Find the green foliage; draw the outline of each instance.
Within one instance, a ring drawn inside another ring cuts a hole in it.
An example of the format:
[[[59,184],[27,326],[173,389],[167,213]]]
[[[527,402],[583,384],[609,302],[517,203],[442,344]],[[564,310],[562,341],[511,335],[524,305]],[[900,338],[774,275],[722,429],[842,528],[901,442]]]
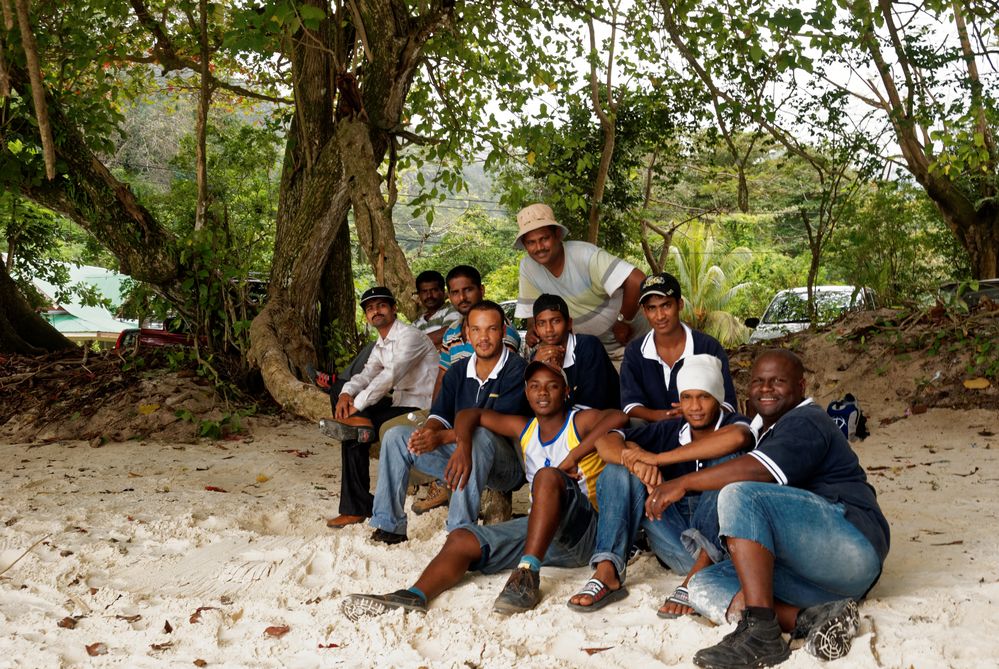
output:
[[[670,263],[667,270],[675,275],[680,284],[684,307],[681,318],[694,328],[704,331],[718,339],[725,347],[745,342],[749,330],[733,315],[726,310],[732,299],[746,287],[745,283],[734,283],[733,280],[751,260],[752,253],[748,248],[740,247],[724,250],[706,227],[698,223],[692,223],[674,238],[674,244],[670,249]]]
[[[454,226],[445,232],[437,244],[416,249],[410,260],[414,275],[426,269],[435,269],[445,276],[450,268],[460,264],[471,265],[479,271],[487,288],[487,297],[496,298],[485,278],[491,273],[518,260],[518,253],[513,247],[513,241],[516,236],[516,225],[511,221],[492,218],[481,209],[473,207],[459,216]]]
[[[846,218],[830,249],[829,258],[830,272],[854,285],[863,285],[876,289],[883,303],[891,305],[906,301],[917,301],[935,293],[938,286],[951,279],[971,275],[966,260],[941,219],[938,211],[922,189],[904,181],[874,183],[858,203],[857,208]]]

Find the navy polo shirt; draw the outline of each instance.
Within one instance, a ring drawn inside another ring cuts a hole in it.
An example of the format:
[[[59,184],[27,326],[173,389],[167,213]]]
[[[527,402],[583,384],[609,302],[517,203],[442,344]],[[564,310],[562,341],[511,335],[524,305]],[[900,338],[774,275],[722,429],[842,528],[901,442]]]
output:
[[[698,354],[711,354],[721,360],[725,392],[724,402],[731,411],[737,409],[736,394],[729,367],[727,354],[719,342],[711,336],[690,328],[685,324],[681,324],[686,334],[686,344],[684,352],[672,367],[667,366],[655,349],[654,332],[649,332],[645,337],[631,341],[626,348],[620,372],[621,392],[621,406],[626,413],[638,406],[656,410],[673,408],[672,404],[679,401],[676,379],[686,356]]]
[[[768,430],[759,435],[757,448],[749,454],[763,464],[777,483],[807,490],[834,503],[842,503],[845,508],[845,518],[866,536],[883,561],[887,555],[890,541],[889,526],[877,502],[875,490],[867,481],[866,474],[845,436],[823,409],[808,398],[782,417]],[[762,426],[762,420],[758,416],[753,425]]]
[[[487,379],[483,383],[474,375],[476,355],[460,360],[452,365],[443,378],[441,388],[431,407],[429,418],[434,418],[449,429],[453,428],[455,417],[459,411],[469,408],[482,408],[491,409],[501,413],[527,416],[532,414],[524,392],[524,374],[527,364],[520,356],[503,346],[501,357]]]
[[[617,431],[623,435],[625,440],[634,442],[647,451],[654,453],[668,452],[691,442],[691,432],[689,423],[680,417],[645,424],[637,427]],[[695,471],[701,468],[699,460],[659,467],[664,480],[672,479]],[[722,409],[714,430],[734,424],[742,424],[751,431],[750,420],[741,414]]]

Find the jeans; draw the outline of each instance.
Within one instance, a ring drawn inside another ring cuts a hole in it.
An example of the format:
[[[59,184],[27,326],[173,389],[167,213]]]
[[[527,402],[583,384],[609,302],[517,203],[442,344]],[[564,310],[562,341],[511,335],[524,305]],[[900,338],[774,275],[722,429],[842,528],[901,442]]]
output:
[[[699,500],[699,495],[688,495],[678,502],[666,508],[660,520],[649,520],[644,516],[647,492],[644,484],[621,465],[607,464],[597,482],[597,500],[599,511],[596,542],[590,565],[595,568],[597,562],[608,561],[612,562],[620,579],[624,582],[627,563],[627,556],[640,528],[644,529],[653,551],[670,569],[679,574],[684,574],[693,566],[694,558],[685,548],[681,540],[681,533],[689,528]]]
[[[880,575],[882,561],[867,538],[845,518],[845,507],[805,490],[771,483],[740,482],[727,485],[721,490],[718,499],[718,516],[721,536],[752,540],[760,544],[774,555],[773,593],[776,600],[801,608],[846,598],[860,599]],[[731,560],[706,567],[692,578],[688,586],[691,604],[696,610],[718,624],[726,623],[726,613],[733,598],[742,588]]]
[[[578,483],[561,472],[566,494],[562,507],[553,511],[560,515],[560,523],[542,559],[542,566],[569,567],[580,567],[585,565],[593,550],[597,521],[597,514],[592,507],[585,493],[580,490]],[[470,566],[468,570],[491,574],[516,567],[524,553],[528,529],[529,515],[497,524],[484,526],[472,525],[459,528],[471,532],[477,539],[482,551],[480,559]],[[532,515],[540,511],[535,504],[530,511]]]
[[[404,505],[411,467],[442,481],[450,457],[456,449],[456,443],[445,444],[427,454],[415,455],[408,450],[407,443],[415,427],[399,425],[386,432],[381,451],[371,525],[382,530],[399,534],[406,534],[407,522]],[[478,517],[482,490],[487,487],[505,492],[517,489],[524,481],[523,467],[519,458],[508,440],[480,427],[474,431],[472,441],[472,470],[465,488],[453,492],[450,503],[446,528],[449,532],[463,525],[476,524]]]

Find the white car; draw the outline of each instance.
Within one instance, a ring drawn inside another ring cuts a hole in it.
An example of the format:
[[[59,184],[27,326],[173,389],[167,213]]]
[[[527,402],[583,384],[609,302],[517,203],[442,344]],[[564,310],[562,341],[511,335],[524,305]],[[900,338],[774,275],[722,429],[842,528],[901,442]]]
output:
[[[798,287],[779,291],[768,305],[761,319],[752,318],[746,319],[745,324],[754,330],[749,339],[749,344],[780,337],[790,333],[805,330],[809,325],[807,298],[807,287]],[[874,290],[864,287],[826,285],[813,287],[817,313],[817,323],[822,326],[834,320],[847,310],[876,309],[877,305]]]

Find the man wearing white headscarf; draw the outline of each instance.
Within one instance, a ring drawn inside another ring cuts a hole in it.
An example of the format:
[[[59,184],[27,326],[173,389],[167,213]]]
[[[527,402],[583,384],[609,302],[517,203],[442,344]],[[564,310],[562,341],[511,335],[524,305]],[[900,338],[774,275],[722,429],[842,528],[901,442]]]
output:
[[[627,595],[624,584],[628,552],[640,529],[644,529],[652,549],[660,560],[676,573],[687,573],[695,564],[695,557],[719,559],[710,529],[713,521],[702,521],[694,515],[701,504],[709,517],[715,506],[716,492],[690,494],[673,504],[657,520],[645,516],[645,503],[650,492],[661,482],[714,464],[725,458],[754,447],[755,436],[746,417],[728,410],[724,403],[726,393],[721,359],[709,354],[696,354],[686,358],[677,378],[682,417],[612,432],[597,441],[597,450],[607,465],[596,488],[600,510],[595,550],[590,562],[595,574],[569,602],[570,608],[581,611],[596,610]],[[675,617],[677,600],[684,596],[682,585],[660,610],[662,616]],[[703,533],[689,530],[706,525],[708,529]]]

